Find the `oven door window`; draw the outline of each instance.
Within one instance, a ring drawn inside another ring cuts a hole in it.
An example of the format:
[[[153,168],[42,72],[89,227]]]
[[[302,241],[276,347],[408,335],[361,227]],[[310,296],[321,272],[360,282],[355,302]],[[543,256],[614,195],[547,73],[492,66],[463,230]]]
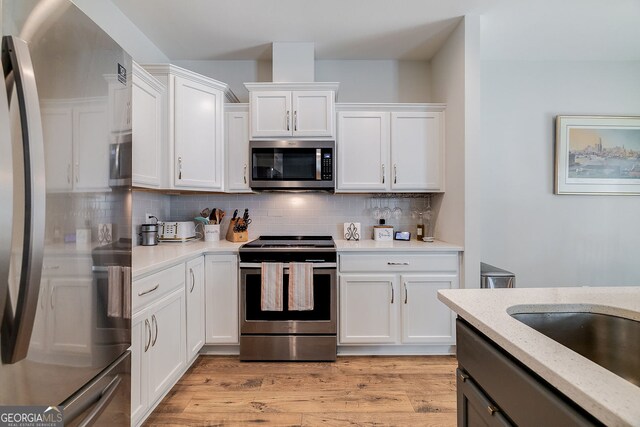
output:
[[[283,284],[283,311],[261,311],[261,274],[246,274],[246,286],[245,319],[248,321],[330,321],[331,317],[331,275],[327,274],[314,274],[313,281],[314,309],[309,311],[288,311],[288,274],[284,273]]]
[[[285,149],[265,148],[254,148],[252,152],[252,179],[258,180],[304,181],[316,179],[316,149],[312,148],[289,148]]]

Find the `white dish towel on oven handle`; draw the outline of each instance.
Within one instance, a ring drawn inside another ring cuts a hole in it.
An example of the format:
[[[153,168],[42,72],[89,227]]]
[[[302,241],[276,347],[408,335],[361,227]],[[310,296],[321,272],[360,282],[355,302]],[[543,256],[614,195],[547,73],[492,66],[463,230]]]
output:
[[[313,263],[302,263],[290,262],[289,267],[288,298],[288,309],[291,311],[309,311],[314,309],[313,280]]]
[[[283,263],[271,263],[263,262],[261,265],[261,311],[283,311]]]

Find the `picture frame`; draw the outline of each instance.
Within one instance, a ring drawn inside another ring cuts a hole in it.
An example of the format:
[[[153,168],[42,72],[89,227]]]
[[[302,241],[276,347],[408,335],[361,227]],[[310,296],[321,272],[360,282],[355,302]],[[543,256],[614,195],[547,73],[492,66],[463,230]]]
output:
[[[605,116],[574,116],[558,115],[556,119],[555,186],[554,194],[626,195],[640,195],[640,117],[632,116],[623,117]]]

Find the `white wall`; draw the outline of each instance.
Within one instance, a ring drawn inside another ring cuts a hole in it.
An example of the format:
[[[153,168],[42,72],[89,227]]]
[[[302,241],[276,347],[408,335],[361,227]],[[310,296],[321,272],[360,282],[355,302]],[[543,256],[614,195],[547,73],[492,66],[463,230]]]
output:
[[[553,195],[554,163],[554,116],[559,115],[640,115],[640,61],[626,62],[514,61],[503,60],[482,62],[482,168],[479,178],[482,183],[482,260],[515,272],[518,287],[595,285],[640,285],[640,196]]]
[[[431,60],[432,94],[434,100],[446,103],[445,191],[441,198],[436,198],[436,212],[438,212],[435,235],[439,239],[464,246],[461,284],[466,288],[479,287],[481,235],[480,231],[481,221],[480,213],[481,189],[478,179],[480,146],[480,82],[479,78],[480,58],[480,18],[476,15],[467,15],[449,37],[444,45]]]
[[[143,63],[164,63],[169,62],[167,56],[140,31],[110,0],[71,0],[75,4],[107,33],[131,55],[136,62]]]
[[[319,82],[339,82],[338,102],[437,102],[431,99],[430,64],[426,61],[362,60],[318,60],[315,64],[315,80]],[[244,82],[272,82],[271,61],[196,61],[176,60],[174,64],[227,83],[241,102],[248,102],[248,93],[244,86]]]

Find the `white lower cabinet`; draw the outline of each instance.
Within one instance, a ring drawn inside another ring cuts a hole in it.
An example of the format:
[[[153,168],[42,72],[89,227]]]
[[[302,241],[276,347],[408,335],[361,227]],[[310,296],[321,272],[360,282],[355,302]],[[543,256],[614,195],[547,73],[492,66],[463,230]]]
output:
[[[186,342],[185,289],[185,264],[180,264],[133,282],[132,304],[134,311],[132,319],[132,365],[131,369],[132,389],[131,419],[133,425],[138,425],[144,417],[170,387],[178,380],[186,365],[185,344],[177,345]]]
[[[401,254],[395,253],[377,254],[340,254],[340,300],[339,345],[385,345],[389,344],[432,345],[449,346],[455,344],[455,315],[437,299],[437,290],[458,288],[458,253],[440,254]]]
[[[237,255],[206,255],[205,260],[205,319],[206,344],[235,344],[239,343],[238,286],[238,260]]]
[[[198,354],[199,350],[203,347],[205,340],[205,318],[204,261],[204,257],[201,256],[186,263],[186,305],[187,309],[186,313],[187,321],[186,327],[187,357],[187,361],[192,361]]]

